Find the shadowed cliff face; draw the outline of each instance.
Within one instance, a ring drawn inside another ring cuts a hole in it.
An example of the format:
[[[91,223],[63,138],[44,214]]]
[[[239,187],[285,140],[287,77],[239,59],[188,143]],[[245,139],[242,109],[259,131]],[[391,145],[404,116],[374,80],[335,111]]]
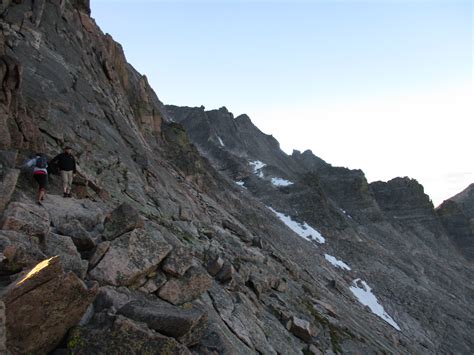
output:
[[[424,192],[423,186],[419,184],[416,180],[407,178],[396,178],[387,182],[375,182],[371,184],[371,188],[379,205],[388,217],[408,225],[413,224],[420,224],[435,231],[440,230],[441,226],[434,211],[434,207],[430,199]]]
[[[278,143],[247,121],[243,129],[237,124],[239,118],[221,110],[206,111],[197,108],[166,106],[168,115],[186,127],[191,138],[201,152],[223,173],[243,187],[242,194],[251,194],[266,204],[300,222],[306,222],[326,236],[326,244],[318,245],[318,249],[341,258],[374,287],[389,309],[423,348],[422,352],[451,352],[454,345],[462,353],[473,345],[464,329],[473,329],[472,317],[463,314],[465,309],[472,307],[466,302],[473,294],[472,283],[469,279],[470,266],[459,253],[456,245],[463,244],[466,251],[474,243],[467,237],[468,223],[459,208],[450,212],[440,208],[436,213],[429,198],[416,180],[405,178],[396,178],[388,182],[368,183],[362,171],[332,166],[309,151],[294,151],[290,157],[280,150]],[[449,229],[457,231],[459,238],[454,243],[448,234]]]
[[[456,202],[461,205],[466,214],[471,218],[473,218],[474,214],[474,184],[472,184],[469,186],[464,190],[460,193],[456,195],[449,199]]]
[[[461,253],[470,261],[474,261],[474,185],[472,184],[457,195],[443,202],[436,210],[436,212],[441,220],[441,222],[447,231],[450,237]]]

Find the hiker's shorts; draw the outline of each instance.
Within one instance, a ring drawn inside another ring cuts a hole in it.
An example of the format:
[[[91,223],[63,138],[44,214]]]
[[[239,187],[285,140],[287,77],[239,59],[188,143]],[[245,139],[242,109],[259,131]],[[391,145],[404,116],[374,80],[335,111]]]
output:
[[[39,186],[39,190],[41,191],[46,189],[48,182],[48,175],[46,174],[33,174],[34,178],[38,184]]]
[[[71,192],[72,185],[73,179],[73,171],[66,171],[62,170],[60,171],[63,182],[63,186],[64,192],[69,193]]]

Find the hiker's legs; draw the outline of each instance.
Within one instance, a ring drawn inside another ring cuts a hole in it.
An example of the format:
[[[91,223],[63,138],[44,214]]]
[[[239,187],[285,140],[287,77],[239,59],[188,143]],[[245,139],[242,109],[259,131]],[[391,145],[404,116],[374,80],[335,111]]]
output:
[[[62,169],[61,174],[63,182],[63,190],[64,194],[70,194],[71,192],[73,177],[73,171],[63,171]]]
[[[34,174],[34,178],[38,184],[39,186],[38,192],[37,195],[37,201],[39,202],[44,199],[45,193],[46,195],[46,190],[48,179],[48,178],[47,174]]]
[[[38,202],[42,201],[43,200],[46,193],[46,190],[44,188],[40,188],[38,191],[37,198]]]
[[[72,186],[73,180],[73,171],[68,171],[68,194],[71,195]]]
[[[66,195],[68,191],[67,190],[67,171],[61,170],[60,172],[63,184],[63,191],[65,195]]]

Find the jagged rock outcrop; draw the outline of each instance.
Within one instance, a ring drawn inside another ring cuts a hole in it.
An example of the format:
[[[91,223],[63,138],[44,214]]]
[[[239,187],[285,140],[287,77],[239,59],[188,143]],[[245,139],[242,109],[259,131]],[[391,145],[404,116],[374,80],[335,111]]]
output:
[[[22,276],[8,288],[2,297],[6,308],[7,346],[12,353],[28,353],[35,352],[46,353],[54,349],[60,342],[70,327],[79,322],[90,303],[94,300],[98,289],[97,285],[88,288],[79,278],[72,273],[64,273],[59,256],[46,260],[37,265],[28,273]]]
[[[456,202],[462,206],[462,208],[465,212],[470,218],[473,218],[474,214],[474,183],[469,185],[466,189],[449,199]]]
[[[361,170],[352,170],[347,168],[331,166],[308,150],[302,153],[297,151],[293,151],[291,158],[300,164],[306,170],[314,176],[309,175],[307,179],[311,179],[315,180],[321,190],[324,191],[323,195],[327,196],[335,201],[339,208],[339,212],[342,210],[345,215],[349,215],[361,222],[370,222],[379,221],[383,218],[380,209],[374,198],[373,193],[364,174]]]
[[[453,197],[443,202],[436,210],[436,212],[454,244],[467,259],[467,260],[474,261],[474,184],[471,184],[470,186],[460,193]]]
[[[423,186],[415,180],[407,178],[396,178],[387,182],[375,182],[370,185],[375,194],[375,198],[380,206],[386,214],[395,219],[404,223],[417,223],[425,225],[429,227],[433,227],[434,230],[439,229],[439,223],[434,212],[434,207],[428,195],[424,193]]]
[[[167,105],[166,110],[176,121],[182,123],[193,140],[202,149],[211,150],[213,154],[219,155],[220,154],[227,159],[236,159],[247,156],[250,147],[251,147],[255,158],[259,157],[277,166],[290,163],[284,154],[274,154],[280,151],[279,143],[273,136],[264,134],[254,126],[250,119],[247,115],[241,115],[235,118],[224,106],[218,110],[205,111],[203,107],[199,108],[180,107]],[[232,164],[227,164],[220,167],[222,170],[232,169]],[[225,160],[219,159],[214,160],[217,164],[221,164]],[[214,144],[208,144],[204,143],[209,139]],[[219,147],[225,147],[225,149],[219,149]]]
[[[88,15],[90,15],[91,11],[90,6],[90,0],[72,0],[71,2],[72,6],[78,10],[83,12],[87,14]]]

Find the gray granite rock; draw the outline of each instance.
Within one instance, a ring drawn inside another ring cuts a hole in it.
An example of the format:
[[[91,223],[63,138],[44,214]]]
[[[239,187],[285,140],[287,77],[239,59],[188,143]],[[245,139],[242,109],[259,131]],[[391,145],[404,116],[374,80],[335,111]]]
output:
[[[193,307],[183,308],[171,305],[163,301],[157,299],[154,301],[133,301],[126,304],[119,310],[119,314],[121,314],[136,321],[142,322],[147,324],[149,328],[153,329],[164,335],[170,336],[189,346],[196,345],[202,336],[207,324],[207,316],[204,312]]]
[[[79,278],[72,273],[64,273],[58,256],[44,261],[36,266],[30,273],[25,275],[9,287],[3,298],[6,306],[7,346],[10,351],[17,353],[47,353],[55,348],[61,341],[71,327],[78,323],[97,294],[97,285],[89,289]]]
[[[42,250],[47,257],[60,256],[65,271],[73,271],[79,278],[84,279],[86,275],[88,267],[88,261],[80,259],[82,258],[71,238],[53,233],[49,233],[45,236]]]
[[[70,222],[60,225],[56,227],[56,232],[59,234],[70,237],[79,252],[88,251],[92,250],[96,245],[90,233],[86,231],[80,222],[76,220],[71,220]]]
[[[119,286],[130,286],[138,279],[156,270],[159,264],[168,254],[172,248],[169,244],[165,242],[161,234],[157,231],[151,234],[142,229],[136,229],[131,232],[125,234],[113,240],[105,254],[96,266],[90,272],[90,277],[100,282],[101,284]]]
[[[447,231],[450,238],[465,258],[470,261],[474,260],[474,184],[472,184],[459,194],[443,202],[435,211],[440,219],[443,226]]]
[[[127,203],[123,203],[111,212],[106,218],[104,224],[104,228],[103,237],[107,240],[112,240],[118,237],[123,234],[131,231],[137,228],[142,228],[144,225],[144,221],[137,210],[128,204]]]
[[[103,319],[96,319],[90,324],[73,328],[68,334],[67,343],[67,353],[83,354],[99,354],[103,353],[114,354],[124,353],[133,354],[162,354],[185,355],[191,354],[187,348],[172,338],[164,336],[151,330],[142,323],[134,321],[123,316],[113,317],[104,316]]]
[[[173,276],[178,277],[183,276],[188,269],[193,265],[193,258],[189,250],[182,248],[176,248],[171,252],[163,262],[162,267],[163,271]]]
[[[10,199],[16,186],[17,182],[20,172],[18,169],[8,169],[2,168],[0,172],[0,214],[2,214]]]
[[[211,278],[204,269],[197,267],[193,267],[188,270],[184,276],[180,278],[171,278],[160,288],[157,294],[161,298],[175,305],[182,304],[194,300],[209,289],[212,285],[212,280]]]
[[[44,252],[42,251],[39,238],[14,231],[6,230],[0,230],[0,251],[3,255],[3,259],[1,263],[1,270],[4,272],[10,272],[15,273],[32,267],[47,258]]]
[[[287,329],[296,336],[309,343],[316,334],[314,327],[307,321],[294,316],[287,322]]]
[[[4,213],[2,224],[2,229],[12,230],[24,233],[28,235],[34,235],[43,236],[48,233],[50,226],[50,218],[47,212],[40,206],[17,202],[13,202],[8,207]]]

